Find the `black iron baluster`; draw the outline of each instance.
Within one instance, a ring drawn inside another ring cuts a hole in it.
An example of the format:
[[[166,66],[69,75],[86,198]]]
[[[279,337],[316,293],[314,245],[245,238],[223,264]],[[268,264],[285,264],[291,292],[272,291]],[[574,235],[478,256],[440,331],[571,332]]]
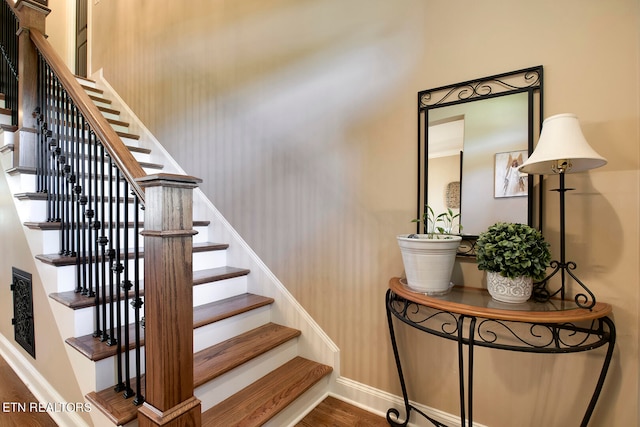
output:
[[[77,276],[81,282],[81,291],[83,295],[87,295],[88,290],[87,281],[87,269],[86,232],[87,234],[85,213],[87,202],[87,197],[83,192],[86,176],[85,160],[86,154],[86,148],[84,139],[84,135],[81,131],[82,116],[75,105],[73,107],[75,122],[75,137],[77,150],[76,151],[76,159],[75,184],[74,191],[76,199],[76,221],[75,219],[77,257],[79,261]]]
[[[109,193],[107,198],[107,202],[109,205],[108,231],[109,247],[108,253],[109,265],[109,298],[110,302],[115,301],[115,296],[114,271],[114,266],[116,250],[114,247],[114,216],[113,207],[115,203],[113,194],[114,178],[113,174],[114,164],[111,157],[107,155],[108,161],[108,166],[109,170],[108,175],[108,185]],[[109,338],[107,342],[109,346],[117,344],[115,333],[115,319],[114,306],[112,302],[109,306]]]
[[[83,116],[82,121],[82,128],[83,142],[86,147],[87,153],[85,161],[87,172],[86,176],[83,180],[86,190],[86,194],[87,208],[84,214],[86,221],[83,226],[86,230],[85,242],[87,271],[87,289],[86,296],[94,298],[96,294],[94,289],[97,289],[97,285],[94,281],[93,268],[94,264],[93,259],[93,220],[95,213],[91,205],[93,193],[92,192],[93,188],[92,184],[95,178],[93,175],[93,167],[95,163],[94,156],[92,138],[92,134],[87,128],[86,122]],[[97,321],[97,311],[96,313],[96,327],[94,333],[99,329]]]
[[[101,313],[100,307],[101,302],[100,297],[101,293],[101,289],[104,289],[104,281],[101,282],[100,269],[100,258],[99,254],[101,222],[100,209],[99,211],[101,194],[99,192],[99,184],[102,180],[98,170],[98,166],[100,159],[98,141],[93,132],[89,130],[89,135],[93,149],[93,153],[94,157],[91,163],[94,173],[92,185],[93,191],[93,209],[91,213],[94,219],[92,224],[94,251],[93,271],[95,272],[95,301],[94,308],[95,312],[94,317],[95,324],[94,337],[102,337],[103,330],[100,313]]]
[[[122,316],[120,284],[121,282],[123,269],[121,253],[121,231],[121,217],[120,213],[121,209],[120,193],[121,183],[121,174],[114,164],[111,169],[115,172],[115,200],[112,200],[111,206],[115,208],[114,232],[115,236],[114,249],[115,258],[112,272],[115,276],[114,280],[116,285],[112,292],[112,301],[115,301],[115,319],[112,320],[112,331],[115,327],[117,348],[116,347],[117,381],[114,391],[124,391],[123,377],[122,357],[122,329],[121,320]],[[114,303],[110,304],[113,308]],[[114,297],[113,292],[115,292],[115,299]]]
[[[106,342],[109,338],[107,327],[107,297],[106,293],[107,289],[107,277],[106,273],[107,253],[107,245],[109,240],[105,234],[106,232],[106,213],[105,204],[108,203],[105,186],[106,185],[105,176],[105,155],[104,148],[101,143],[99,146],[100,150],[101,177],[100,180],[101,184],[100,201],[101,235],[99,239],[99,243],[102,248],[102,253],[100,265],[101,271],[101,292],[102,296],[100,304],[101,312],[101,321],[103,329],[101,337],[101,341]]]
[[[68,95],[61,85],[63,96],[63,104],[64,108],[62,114],[63,125],[65,144],[64,174],[65,192],[65,217],[66,227],[65,225],[67,248],[66,255],[75,257],[74,230],[75,204],[73,198],[73,167],[74,157],[73,130],[73,121],[71,110],[71,102]]]
[[[128,197],[129,189],[129,185],[127,181],[123,179],[123,189],[124,199],[120,205],[123,209],[123,241],[124,275],[122,284],[123,294],[123,313],[124,317],[122,323],[124,338],[123,342],[124,346],[124,390],[123,397],[128,398],[134,395],[131,385],[130,360],[130,350],[129,345],[130,341],[129,326],[129,293],[132,286],[129,275],[130,270],[129,265],[129,234],[130,230],[129,223],[129,202]]]
[[[136,406],[144,403],[145,399],[141,391],[142,384],[141,363],[141,309],[143,306],[143,302],[141,298],[140,279],[140,248],[139,235],[140,231],[139,224],[139,212],[141,208],[138,196],[133,192],[134,202],[134,236],[134,298],[131,303],[134,308],[135,318],[134,320],[135,324],[134,332],[135,346],[136,384],[136,397],[133,402]]]

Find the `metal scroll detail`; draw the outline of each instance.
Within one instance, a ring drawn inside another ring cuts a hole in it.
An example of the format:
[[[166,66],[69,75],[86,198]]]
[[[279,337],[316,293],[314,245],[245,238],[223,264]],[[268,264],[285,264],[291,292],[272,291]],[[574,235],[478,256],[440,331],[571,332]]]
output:
[[[474,98],[496,96],[503,92],[525,90],[539,86],[541,81],[541,67],[523,70],[515,73],[506,73],[486,78],[468,81],[455,85],[451,85],[420,92],[419,100],[421,109],[423,108],[468,101]]]
[[[470,324],[459,322],[462,315],[445,311],[431,309],[393,295],[388,302],[391,313],[400,320],[416,328],[434,335],[453,340],[459,340],[459,334],[463,332],[463,343],[468,344],[470,335],[473,335],[474,345],[479,346],[521,352],[564,353],[585,351],[602,346],[609,341],[608,331],[604,330],[598,320],[594,320],[586,325],[577,325],[572,323],[550,324],[527,323],[478,318],[473,327],[473,331],[469,329]],[[471,319],[467,315],[463,319]]]

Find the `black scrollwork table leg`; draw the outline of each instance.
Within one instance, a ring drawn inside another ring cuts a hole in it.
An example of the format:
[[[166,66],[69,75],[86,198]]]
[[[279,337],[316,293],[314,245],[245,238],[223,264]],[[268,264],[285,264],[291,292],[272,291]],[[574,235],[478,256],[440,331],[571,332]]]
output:
[[[406,418],[404,422],[400,421],[400,413],[396,408],[391,408],[387,411],[386,418],[390,426],[397,427],[405,427],[409,422],[411,411],[414,410],[430,421],[434,426],[441,427],[447,427],[447,426],[430,417],[415,407],[410,404],[404,378],[398,349],[393,324],[393,317],[391,313],[391,305],[393,297],[392,291],[388,289],[386,296],[386,311],[391,341],[401,386],[405,408],[405,416]]]
[[[600,333],[604,336],[602,329],[602,323],[606,323],[608,330],[608,344],[607,351],[595,389],[588,407],[582,420],[581,427],[586,427],[594,410],[605,380],[612,357],[616,339],[616,331],[614,322],[609,317],[604,317],[600,319]]]

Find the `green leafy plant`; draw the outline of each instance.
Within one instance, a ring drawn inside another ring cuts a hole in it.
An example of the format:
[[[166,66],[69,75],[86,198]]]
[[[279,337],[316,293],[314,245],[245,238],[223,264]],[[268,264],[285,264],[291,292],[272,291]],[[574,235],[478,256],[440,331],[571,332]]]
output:
[[[525,224],[500,222],[493,225],[480,235],[476,243],[476,257],[479,269],[499,273],[503,276],[513,278],[520,276],[526,276],[539,281],[544,278],[546,270],[549,266],[551,257],[549,245],[544,239],[541,232]]]
[[[436,216],[433,210],[430,206],[426,205],[422,218],[412,220],[412,222],[416,222],[423,223],[426,228],[425,233],[430,239],[437,238],[448,238],[447,235],[457,234],[453,231],[458,229],[458,233],[463,229],[459,222],[460,213],[454,214],[452,210],[449,207],[446,212],[441,213]],[[458,218],[458,224],[455,223]]]

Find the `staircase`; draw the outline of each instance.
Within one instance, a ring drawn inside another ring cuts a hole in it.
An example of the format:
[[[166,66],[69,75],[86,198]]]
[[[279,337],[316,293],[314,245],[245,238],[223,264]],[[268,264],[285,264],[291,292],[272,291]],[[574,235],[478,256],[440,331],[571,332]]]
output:
[[[334,377],[332,373],[337,359],[337,349],[257,258],[200,191],[195,193],[193,227],[198,233],[193,240],[193,278],[194,394],[202,403],[202,426],[287,426],[298,421],[328,394]],[[46,221],[46,195],[35,191],[34,170],[7,163],[12,156],[14,127],[10,126],[11,111],[6,110],[0,94],[0,121],[2,125],[0,147],[9,181],[30,240],[39,271],[50,297],[50,303],[57,317],[58,329],[72,351],[70,357],[78,383],[93,407],[92,418],[95,426],[137,425],[138,394],[124,399],[121,391],[116,392],[116,345],[110,346],[94,335],[95,298],[89,298],[76,290],[76,256],[59,255],[60,223]],[[150,174],[165,170],[184,174],[128,109],[124,119],[120,109],[126,108],[104,80],[100,86],[94,81],[78,79],[83,88],[146,172]],[[134,335],[133,324],[125,327],[129,337]],[[144,330],[142,331],[140,351],[144,357]],[[143,375],[140,387],[142,397],[146,393]],[[130,309],[132,318],[135,312],[122,304],[121,310]],[[134,342],[121,346],[134,348]],[[137,385],[133,378],[131,387],[135,390]],[[144,219],[139,224],[144,229]],[[140,296],[144,300],[144,288]]]

